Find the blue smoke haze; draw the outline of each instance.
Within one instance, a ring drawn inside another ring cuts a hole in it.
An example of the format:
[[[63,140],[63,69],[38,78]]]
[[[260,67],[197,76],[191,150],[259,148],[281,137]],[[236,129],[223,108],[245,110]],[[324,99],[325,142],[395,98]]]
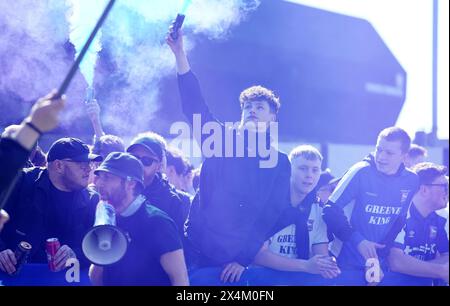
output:
[[[184,26],[185,32],[205,35],[211,39],[224,39],[232,28],[240,22],[249,13],[258,7],[260,1],[252,0],[199,0],[195,1],[171,0],[148,1],[144,0],[118,0],[73,81],[67,93],[68,103],[63,115],[63,126],[69,128],[81,120],[86,125],[88,120],[83,106],[86,89],[91,83],[96,90],[97,99],[102,108],[102,120],[105,125],[114,128],[113,132],[122,135],[132,135],[149,129],[148,123],[152,120],[160,105],[159,96],[159,84],[161,79],[175,73],[173,56],[164,41],[168,27],[179,11],[185,10],[186,18]],[[41,0],[37,1],[21,0],[2,0],[0,4],[0,97],[1,108],[0,124],[18,119],[29,110],[32,101],[59,86],[70,67],[76,55],[81,49],[108,0],[95,1],[83,0]],[[191,50],[194,46],[194,40],[186,37],[186,47]]]

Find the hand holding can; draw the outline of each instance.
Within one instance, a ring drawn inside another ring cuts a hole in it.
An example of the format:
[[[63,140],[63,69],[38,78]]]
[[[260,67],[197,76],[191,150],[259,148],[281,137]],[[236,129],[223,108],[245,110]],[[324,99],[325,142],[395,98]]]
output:
[[[49,267],[50,271],[55,272],[57,271],[56,266],[55,257],[57,252],[60,247],[60,243],[58,239],[59,238],[50,238],[46,240],[46,250],[48,262]]]
[[[22,266],[27,263],[28,258],[31,251],[32,247],[28,242],[23,241],[18,244],[18,245],[14,253],[14,255],[16,259],[15,272],[11,275],[15,275],[19,274]]]
[[[64,269],[67,265],[67,261],[71,258],[76,258],[76,256],[74,252],[70,247],[66,245],[62,245],[58,250],[54,258],[54,262],[56,270],[56,271],[60,271]]]

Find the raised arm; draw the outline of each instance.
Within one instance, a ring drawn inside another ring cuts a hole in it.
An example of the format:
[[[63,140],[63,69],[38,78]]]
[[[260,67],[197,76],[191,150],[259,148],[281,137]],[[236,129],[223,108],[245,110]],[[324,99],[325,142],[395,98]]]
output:
[[[175,56],[177,68],[177,72],[180,76],[181,75],[185,74],[191,70],[190,65],[188,61],[187,56],[184,49],[183,36],[180,28],[178,37],[175,41],[170,34],[173,31],[171,27],[167,36],[166,41]]]
[[[100,118],[100,107],[96,99],[92,100],[85,103],[87,113],[93,127],[94,131],[94,141],[105,135],[105,133],[102,126]]]
[[[52,92],[52,93],[40,99],[34,104],[30,113],[21,124],[20,129],[11,137],[27,150],[31,150],[34,146],[37,140],[41,134],[49,131],[56,127],[59,121],[59,112],[63,109],[65,102],[65,98],[56,100],[54,98],[57,92]]]
[[[31,151],[34,147],[41,134],[49,131],[56,127],[59,121],[59,112],[63,109],[65,102],[65,98],[57,100],[53,99],[57,92],[54,92],[38,100],[33,106],[28,116],[22,122],[17,132],[12,135],[8,138],[2,139],[0,143],[0,167],[2,170],[2,175],[0,175],[0,193],[3,197],[3,192],[5,192],[12,182],[17,173],[17,171],[24,167]]]
[[[201,126],[208,122],[216,122],[220,123],[211,113],[206,103],[202,93],[198,79],[191,70],[183,45],[183,36],[180,31],[177,40],[173,40],[170,34],[171,28],[166,40],[174,55],[176,60],[178,76],[178,84],[182,107],[183,112],[190,124],[194,126],[194,116],[201,120]],[[202,139],[196,139],[201,145],[206,135],[196,135],[197,138],[202,137]]]

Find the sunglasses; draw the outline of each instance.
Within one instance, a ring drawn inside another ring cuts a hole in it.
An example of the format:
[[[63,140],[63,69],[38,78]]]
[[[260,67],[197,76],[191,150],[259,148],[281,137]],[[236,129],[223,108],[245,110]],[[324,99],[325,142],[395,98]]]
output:
[[[144,156],[145,157],[140,157],[136,156],[136,158],[138,158],[142,163],[145,167],[150,167],[154,163],[158,163],[159,161],[159,160],[152,158]]]

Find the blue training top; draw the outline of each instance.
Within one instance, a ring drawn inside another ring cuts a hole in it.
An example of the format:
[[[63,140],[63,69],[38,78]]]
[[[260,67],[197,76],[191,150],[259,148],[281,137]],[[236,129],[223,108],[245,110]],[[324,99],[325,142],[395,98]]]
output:
[[[406,224],[395,240],[395,246],[403,250],[406,254],[423,261],[429,261],[435,259],[438,251],[441,254],[449,252],[449,241],[445,226],[447,219],[433,212],[426,217],[422,216],[413,203],[409,211]]]
[[[405,216],[414,194],[418,187],[418,179],[417,175],[402,165],[395,175],[387,175],[378,171],[375,164],[373,155],[369,155],[366,159],[354,165],[344,176],[331,196],[327,205],[330,209],[324,209],[324,218],[328,226],[343,243],[337,253],[339,265],[345,268],[365,268],[365,261],[356,248],[363,239],[383,244],[392,243],[403,225],[397,226],[401,215]],[[381,264],[384,258],[380,258]]]

